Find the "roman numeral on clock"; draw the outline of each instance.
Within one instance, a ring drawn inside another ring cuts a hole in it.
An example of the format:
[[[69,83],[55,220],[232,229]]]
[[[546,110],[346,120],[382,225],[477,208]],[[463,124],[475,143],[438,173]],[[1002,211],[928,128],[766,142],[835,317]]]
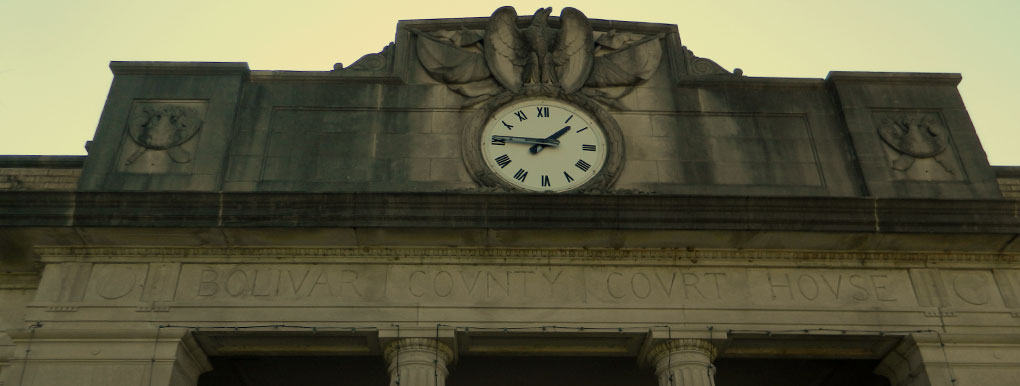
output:
[[[528,174],[528,172],[523,169],[520,169],[515,173],[514,178],[522,182],[524,182]]]
[[[514,113],[520,121],[526,120],[528,118],[522,110],[519,110],[515,112]]]
[[[491,143],[492,145],[505,146],[505,140],[501,138],[495,138],[495,136],[491,139]]]
[[[501,122],[507,129],[508,130],[513,130],[511,129],[515,126],[506,123],[505,121],[501,121]]]
[[[550,180],[548,176],[549,175],[542,175],[541,178],[541,184],[543,187],[547,187],[550,186]]]
[[[565,170],[563,173],[568,183],[573,181],[574,180]]]
[[[537,107],[537,116],[540,117],[549,117],[549,108],[547,107]]]
[[[576,131],[575,133],[579,133],[588,129],[590,127],[585,127],[581,129]]]
[[[574,165],[578,168],[583,171],[588,171],[591,166],[591,165],[586,162],[582,160],[578,160],[578,162]]]
[[[504,168],[512,162],[508,155],[504,154],[494,159],[501,168]]]
[[[582,146],[582,150],[585,151],[596,151],[596,145],[584,144]]]

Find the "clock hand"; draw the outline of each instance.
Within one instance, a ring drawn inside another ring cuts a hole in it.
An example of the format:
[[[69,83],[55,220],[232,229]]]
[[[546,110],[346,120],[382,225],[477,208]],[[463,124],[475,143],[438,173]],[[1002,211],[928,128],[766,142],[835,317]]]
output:
[[[571,126],[566,126],[559,130],[545,139],[555,140],[570,130]],[[532,154],[536,154],[545,147],[541,144],[535,144],[529,149]]]
[[[501,140],[506,142],[538,145],[547,146],[559,146],[559,141],[555,139],[547,139],[524,137],[511,136],[493,135],[492,138],[494,140]]]

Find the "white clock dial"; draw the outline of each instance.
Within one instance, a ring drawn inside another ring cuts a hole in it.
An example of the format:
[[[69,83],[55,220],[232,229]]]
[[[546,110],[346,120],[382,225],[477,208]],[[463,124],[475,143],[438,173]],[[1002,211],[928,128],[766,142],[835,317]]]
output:
[[[605,132],[593,117],[579,108],[559,101],[544,99],[531,99],[510,104],[498,110],[487,122],[481,137],[481,152],[487,167],[508,184],[525,190],[561,192],[578,188],[596,176],[605,163],[608,151]]]

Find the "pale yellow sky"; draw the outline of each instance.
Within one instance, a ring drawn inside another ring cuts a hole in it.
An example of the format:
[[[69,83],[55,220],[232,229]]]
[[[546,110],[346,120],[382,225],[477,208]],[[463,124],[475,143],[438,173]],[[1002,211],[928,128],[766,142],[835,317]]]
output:
[[[366,53],[377,52],[393,39],[398,19],[485,17],[501,5],[514,5],[520,14],[531,14],[539,7],[552,6],[556,15],[563,6],[574,6],[591,18],[678,24],[681,40],[699,56],[711,58],[727,68],[741,67],[747,76],[823,78],[830,71],[897,71],[962,73],[961,92],[992,165],[1020,165],[1020,98],[1015,97],[1020,85],[1020,0],[927,1],[863,0],[834,2],[821,0],[607,1],[521,1],[512,3],[462,0],[438,2],[293,0],[289,1],[147,0],[0,0],[0,154],[84,154],[83,144],[93,136],[112,77],[107,65],[112,60],[169,61],[245,61],[255,70],[329,70],[336,61],[349,64]]]

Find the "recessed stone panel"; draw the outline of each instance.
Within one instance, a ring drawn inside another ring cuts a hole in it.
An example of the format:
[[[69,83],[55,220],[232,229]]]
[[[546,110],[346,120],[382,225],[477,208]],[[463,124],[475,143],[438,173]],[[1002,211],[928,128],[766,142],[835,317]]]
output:
[[[620,183],[655,183],[729,186],[736,185],[786,186],[825,186],[820,160],[805,117],[799,115],[701,114],[664,115],[659,113],[651,118],[652,130],[643,136],[630,135],[626,140],[628,164],[657,161],[658,178],[640,178],[647,170],[625,169]]]

